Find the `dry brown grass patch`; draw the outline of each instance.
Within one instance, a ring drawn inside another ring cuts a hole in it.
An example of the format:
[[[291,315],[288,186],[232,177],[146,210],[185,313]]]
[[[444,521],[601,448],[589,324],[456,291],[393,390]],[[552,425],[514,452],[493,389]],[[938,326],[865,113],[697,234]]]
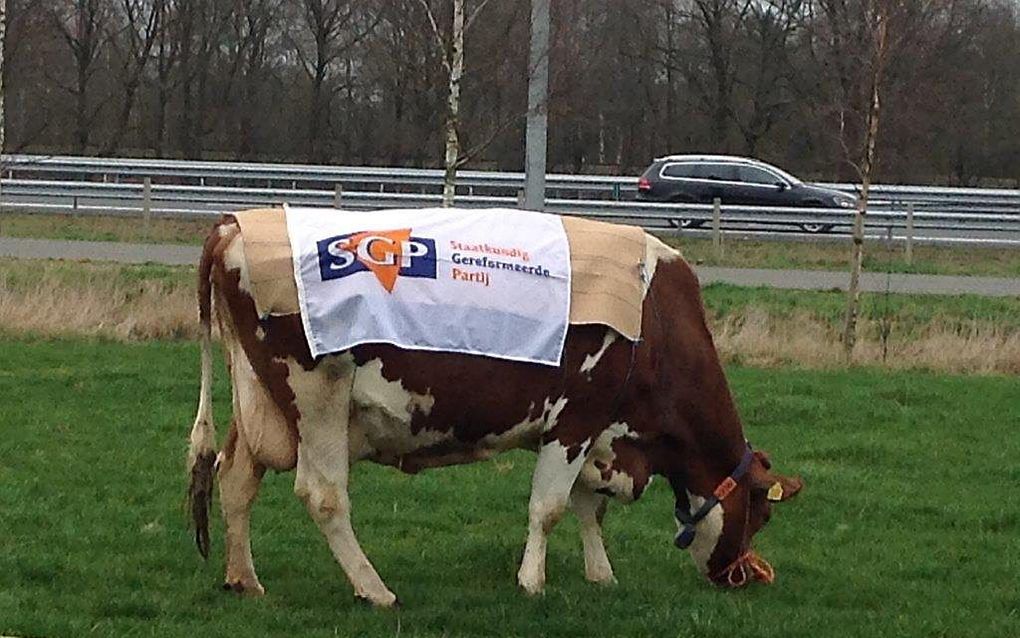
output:
[[[924,369],[949,373],[1006,374],[1020,374],[1020,333],[1000,327],[990,322],[971,322],[963,329],[945,322],[935,322],[916,331],[908,336],[893,331],[886,343],[882,343],[880,322],[866,320],[861,327],[861,334],[854,352],[854,364],[902,369]],[[811,368],[831,369],[847,366],[839,332],[832,324],[805,313],[779,319],[758,308],[751,306],[746,311],[712,322],[712,331],[721,357],[726,361],[761,367],[771,367],[793,364]]]
[[[98,337],[124,341],[155,339],[198,339],[198,327],[194,269],[104,264],[0,260],[0,331],[9,336],[74,337]],[[976,321],[981,312],[961,303],[954,308],[940,304],[947,312],[933,316],[904,314],[895,320],[890,338],[884,349],[878,320],[863,319],[854,364],[902,369],[917,368],[953,373],[1020,374],[1020,323],[1003,320],[1003,313]],[[725,316],[709,319],[715,342],[724,361],[762,367],[792,365],[820,369],[845,367],[836,318],[817,308],[783,312],[781,307],[771,311],[750,296],[739,294],[746,302],[729,307]]]
[[[55,272],[44,272],[33,286],[20,285],[7,273],[0,274],[0,325],[7,334],[28,334],[47,337],[87,336],[125,340],[198,338],[196,299],[194,288],[159,280],[123,281],[115,277],[98,277],[90,280],[87,285],[70,281]]]

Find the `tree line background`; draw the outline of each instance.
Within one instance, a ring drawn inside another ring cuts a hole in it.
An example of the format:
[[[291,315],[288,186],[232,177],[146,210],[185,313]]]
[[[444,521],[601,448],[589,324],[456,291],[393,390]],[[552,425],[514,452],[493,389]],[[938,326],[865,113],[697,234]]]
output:
[[[814,179],[855,180],[874,82],[881,81],[882,121],[874,179],[884,182],[1015,185],[1020,181],[1020,5],[1017,0],[553,0],[549,132],[549,170],[637,174],[658,154],[717,151],[755,156]],[[440,166],[443,158],[448,53],[429,22],[434,15],[441,36],[450,33],[451,0],[9,0],[6,49],[7,151],[379,165]],[[530,0],[470,0],[459,130],[467,166],[521,171],[527,91]],[[889,45],[881,75],[872,70],[875,3],[883,3]]]

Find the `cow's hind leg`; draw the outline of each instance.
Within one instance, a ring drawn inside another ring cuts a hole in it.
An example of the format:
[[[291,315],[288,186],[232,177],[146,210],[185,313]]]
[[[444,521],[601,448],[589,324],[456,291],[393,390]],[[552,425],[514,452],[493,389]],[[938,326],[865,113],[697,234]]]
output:
[[[570,508],[579,520],[581,527],[580,533],[584,549],[585,571],[586,579],[592,582],[602,584],[612,584],[616,582],[604,545],[602,535],[602,520],[605,513],[608,498],[591,490],[579,480],[573,487],[570,497]]]
[[[298,407],[301,412],[295,492],[304,502],[310,514],[324,535],[333,554],[345,572],[357,596],[378,606],[387,607],[397,604],[396,596],[387,588],[358,543],[351,522],[351,506],[348,489],[350,459],[348,433],[353,368],[332,362],[333,367],[322,371],[306,372],[295,366],[291,367],[290,381],[298,397]]]
[[[543,592],[545,581],[545,566],[548,536],[567,508],[571,491],[585,460],[585,454],[569,450],[556,439],[542,446],[534,469],[529,509],[529,525],[527,542],[521,566],[518,573],[518,582],[528,594],[537,594]]]
[[[227,562],[224,588],[249,595],[264,595],[264,589],[258,579],[254,569],[250,540],[250,512],[266,468],[254,462],[247,444],[234,421],[231,426],[225,446],[219,457],[218,470],[221,508],[226,526],[226,552]]]

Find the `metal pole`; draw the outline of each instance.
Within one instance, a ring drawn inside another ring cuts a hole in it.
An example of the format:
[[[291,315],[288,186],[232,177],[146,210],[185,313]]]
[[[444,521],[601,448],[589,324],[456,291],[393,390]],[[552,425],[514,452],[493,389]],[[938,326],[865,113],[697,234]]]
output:
[[[913,256],[914,224],[914,203],[910,202],[907,206],[906,236],[905,255],[907,264],[912,266]]]
[[[517,195],[517,207],[523,209],[525,208],[525,203],[526,199],[524,190],[518,190]]]
[[[550,0],[531,0],[531,35],[529,63],[529,80],[526,140],[525,183],[525,198],[524,207],[531,210],[543,210],[545,202],[545,178],[547,159],[547,128],[549,65]]]
[[[334,208],[339,209],[342,207],[342,186],[340,183],[336,183],[334,193]]]
[[[716,259],[721,259],[723,251],[722,245],[721,222],[721,202],[720,198],[713,198],[713,218],[712,222],[713,240],[713,246]]]

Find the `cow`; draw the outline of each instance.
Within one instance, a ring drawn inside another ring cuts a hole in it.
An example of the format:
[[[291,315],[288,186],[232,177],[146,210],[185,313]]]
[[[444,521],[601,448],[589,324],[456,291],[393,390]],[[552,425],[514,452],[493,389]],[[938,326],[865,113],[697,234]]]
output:
[[[455,353],[400,349],[388,344],[367,344],[317,358],[310,355],[300,314],[259,316],[237,218],[227,215],[217,222],[205,242],[199,266],[198,298],[201,329],[201,388],[188,454],[190,507],[200,553],[209,557],[208,520],[214,474],[218,479],[222,514],[225,521],[226,574],[223,588],[254,595],[265,594],[254,568],[249,537],[249,515],[265,470],[296,471],[294,490],[321,531],[358,597],[382,608],[398,603],[362,550],[352,527],[348,487],[350,463],[365,459],[413,473],[429,468],[479,461],[513,448],[537,451],[528,510],[527,539],[517,579],[526,594],[540,594],[544,590],[547,537],[568,508],[579,518],[586,579],[599,584],[616,582],[602,539],[601,525],[609,498],[633,503],[657,475],[667,481],[675,496],[676,545],[688,549],[698,570],[715,584],[736,588],[752,581],[772,582],[772,567],[751,549],[751,538],[769,520],[772,502],[789,499],[801,490],[802,480],[773,474],[768,455],[749,446],[709,331],[696,275],[679,253],[649,234],[645,238],[641,339],[633,341],[602,325],[570,325],[559,367]],[[211,404],[213,319],[217,320],[232,386],[232,421],[222,449],[217,454]]]

